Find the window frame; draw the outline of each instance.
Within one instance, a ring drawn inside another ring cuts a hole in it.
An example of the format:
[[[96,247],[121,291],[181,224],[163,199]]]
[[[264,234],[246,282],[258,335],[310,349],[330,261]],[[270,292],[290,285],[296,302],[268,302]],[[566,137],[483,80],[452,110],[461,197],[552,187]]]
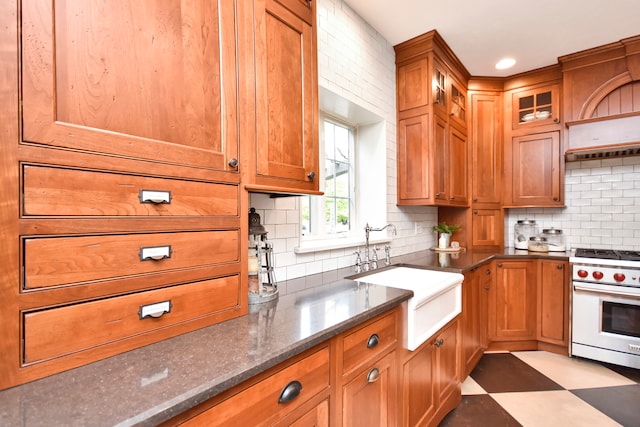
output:
[[[335,231],[331,232],[327,230],[327,224],[325,219],[327,198],[338,199],[346,199],[335,194],[328,197],[325,193],[321,196],[301,196],[308,199],[309,215],[309,230],[304,232],[302,228],[304,224],[303,217],[304,212],[302,198],[300,204],[300,231],[301,242],[328,241],[355,237],[358,229],[358,222],[356,192],[356,176],[355,169],[357,164],[356,149],[358,127],[354,124],[321,111],[319,115],[320,131],[320,169],[321,173],[320,180],[320,191],[326,193],[326,184],[327,180],[326,173],[327,155],[325,141],[325,123],[329,123],[346,129],[348,133],[349,187],[348,192],[349,208],[349,230]],[[336,161],[335,155],[330,160]]]

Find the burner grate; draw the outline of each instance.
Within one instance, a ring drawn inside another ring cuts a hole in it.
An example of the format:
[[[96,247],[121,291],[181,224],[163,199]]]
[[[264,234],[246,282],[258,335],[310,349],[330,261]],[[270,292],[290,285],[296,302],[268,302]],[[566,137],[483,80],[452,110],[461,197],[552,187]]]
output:
[[[640,261],[640,252],[638,251],[617,251],[620,257],[619,259],[623,260],[634,261]]]
[[[615,250],[611,249],[599,249],[581,248],[577,248],[575,252],[575,256],[583,258],[606,259],[618,260],[635,261],[640,261],[640,251]]]
[[[607,249],[596,249],[582,248],[578,248],[575,253],[576,257],[590,258],[609,259],[621,259],[615,250]]]

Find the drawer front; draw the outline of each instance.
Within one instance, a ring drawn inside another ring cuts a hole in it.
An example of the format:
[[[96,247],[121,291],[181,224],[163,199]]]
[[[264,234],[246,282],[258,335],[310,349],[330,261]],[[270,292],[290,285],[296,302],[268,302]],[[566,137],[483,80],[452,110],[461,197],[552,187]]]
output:
[[[156,178],[123,174],[38,166],[23,166],[23,216],[237,216],[239,211],[238,204],[238,185],[199,182],[174,179]]]
[[[91,236],[24,239],[24,289],[31,289],[91,282],[135,275],[159,273],[172,270],[194,268],[202,266],[234,262],[239,261],[239,230],[215,231]]]
[[[330,380],[329,365],[329,348],[325,347],[301,360],[281,370],[191,419],[181,425],[194,426],[222,426],[245,426],[272,425],[273,421],[296,409],[322,391],[329,389]],[[297,396],[288,402],[279,403],[279,399],[285,388],[294,381],[298,381],[301,386],[301,390]]]
[[[397,342],[397,309],[392,313],[387,315],[346,335],[343,339],[343,374],[349,372],[375,357],[393,345]]]
[[[211,315],[224,310],[238,306],[240,302],[240,281],[238,275],[210,280],[67,306],[23,314],[24,348],[24,363],[34,363],[111,343],[133,336]]]

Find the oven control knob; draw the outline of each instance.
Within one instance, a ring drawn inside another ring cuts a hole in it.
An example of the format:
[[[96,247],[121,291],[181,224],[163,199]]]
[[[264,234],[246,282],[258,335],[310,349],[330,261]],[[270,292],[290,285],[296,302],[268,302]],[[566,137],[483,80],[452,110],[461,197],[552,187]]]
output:
[[[578,269],[577,274],[580,278],[586,278],[588,276],[588,272],[585,270],[579,270]]]
[[[603,278],[603,273],[599,271],[594,271],[592,274],[595,279],[599,280]]]
[[[625,275],[621,273],[615,273],[613,276],[614,280],[618,282],[623,282],[625,279]]]

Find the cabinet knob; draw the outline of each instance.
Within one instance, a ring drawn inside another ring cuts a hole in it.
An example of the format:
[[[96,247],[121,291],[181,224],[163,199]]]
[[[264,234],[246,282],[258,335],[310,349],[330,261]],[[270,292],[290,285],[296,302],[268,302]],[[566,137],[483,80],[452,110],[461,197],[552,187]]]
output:
[[[438,192],[434,195],[437,197],[438,197],[442,194],[439,192]]]
[[[473,201],[474,202],[478,202],[478,198],[474,198]]]
[[[503,264],[502,263],[498,263],[497,266],[497,267],[502,268],[503,266]]]
[[[553,197],[553,201],[555,202],[559,201],[559,198],[557,197]]]
[[[237,168],[239,163],[237,158],[232,158],[228,160],[228,165],[233,168]]]
[[[314,179],[316,175],[314,171],[312,171],[307,174],[307,177],[312,180]]]
[[[486,275],[490,275],[491,274],[491,270],[489,269],[488,268],[485,272]]]
[[[490,290],[490,286],[486,285],[488,286],[484,286],[484,289],[488,291]]]
[[[450,199],[451,200],[455,200],[455,196],[451,196]]]
[[[437,348],[441,347],[444,343],[444,340],[441,338],[439,339],[434,342],[434,346]]]
[[[564,266],[562,264],[558,264],[557,267],[558,270],[562,270]]]
[[[286,403],[290,402],[296,398],[302,390],[302,385],[299,381],[295,380],[287,384],[283,389],[278,399],[278,403]]]
[[[474,215],[478,215],[478,210],[474,210],[473,213]]]
[[[372,348],[376,347],[379,343],[380,340],[378,335],[374,333],[369,338],[367,342],[367,348]]]

